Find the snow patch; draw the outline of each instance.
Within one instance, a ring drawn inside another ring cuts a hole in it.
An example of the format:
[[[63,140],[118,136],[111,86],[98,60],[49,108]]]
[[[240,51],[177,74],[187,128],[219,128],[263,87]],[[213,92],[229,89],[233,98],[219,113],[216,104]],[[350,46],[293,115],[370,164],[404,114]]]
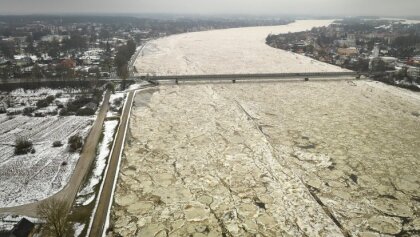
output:
[[[18,88],[20,89],[13,90],[10,94],[11,96],[20,97],[39,97],[43,95],[55,95],[58,93],[67,93],[68,90],[62,89],[41,88],[34,90],[26,90],[22,88]],[[71,93],[77,93],[81,91],[72,89]]]
[[[85,196],[94,193],[94,187],[100,182],[102,178],[102,174],[106,166],[108,157],[109,156],[110,146],[114,139],[115,130],[119,122],[115,120],[109,121],[104,121],[104,130],[103,132],[104,136],[102,141],[99,146],[98,153],[96,158],[95,167],[93,168],[92,175],[85,187],[78,193],[78,196]]]
[[[128,89],[126,89],[126,92],[140,89],[144,86],[146,85],[150,85],[149,84],[148,82],[142,82],[138,83],[130,85]]]
[[[85,224],[78,223],[74,223],[73,225],[74,233],[74,237],[79,237],[83,231],[84,230]]]
[[[124,98],[126,97],[126,93],[124,92],[116,92],[116,93],[111,95],[109,101],[110,106],[110,110],[107,113],[107,117],[119,117],[120,113],[119,112],[124,102]]]

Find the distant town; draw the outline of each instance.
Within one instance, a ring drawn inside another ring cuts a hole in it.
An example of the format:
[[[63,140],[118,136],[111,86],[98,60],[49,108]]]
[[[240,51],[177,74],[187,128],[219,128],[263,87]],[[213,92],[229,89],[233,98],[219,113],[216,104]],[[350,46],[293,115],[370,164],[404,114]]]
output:
[[[369,74],[374,78],[392,84],[416,90],[420,90],[418,86],[420,83],[420,24],[405,24],[404,21],[396,19],[373,19],[349,18],[347,19],[339,20],[327,27],[314,28],[310,31],[276,35],[269,35],[266,40],[267,44],[273,47],[282,49],[305,55],[320,61],[336,65],[365,74]]]
[[[152,39],[178,33],[235,27],[273,25],[289,23],[293,20],[263,19],[239,19],[208,18],[192,19],[188,18],[162,19],[127,17],[92,17],[84,16],[80,17],[70,16],[63,17],[53,16],[1,16],[0,21],[0,80],[9,81],[16,79],[74,79],[127,78],[129,61],[137,47]],[[336,22],[327,27],[314,28],[309,31],[268,36],[266,40],[268,45],[308,56],[320,61],[336,65],[375,77],[385,82],[417,90],[420,82],[420,24],[406,24],[396,19],[377,19],[347,18]]]
[[[100,16],[96,17],[84,16],[68,16],[64,17],[54,16],[1,16],[0,21],[0,80],[12,80],[16,78],[24,78],[37,79],[48,78],[73,79],[126,77],[125,72],[127,61],[134,52],[137,45],[141,45],[151,39],[168,35],[186,32],[235,27],[283,24],[289,23],[289,20],[257,19],[237,19],[211,18],[189,19],[191,18],[148,19],[132,17],[114,17]],[[128,46],[129,50],[121,47]]]

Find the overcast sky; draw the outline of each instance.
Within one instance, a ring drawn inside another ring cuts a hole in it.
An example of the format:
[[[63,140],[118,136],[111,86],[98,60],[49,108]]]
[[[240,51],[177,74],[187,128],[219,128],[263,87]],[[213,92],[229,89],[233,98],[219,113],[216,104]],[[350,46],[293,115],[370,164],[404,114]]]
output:
[[[0,0],[0,13],[4,14],[27,13],[165,13],[212,14],[277,14],[281,15],[288,14],[335,15],[344,15],[348,16],[361,15],[394,16],[420,16],[420,0]]]

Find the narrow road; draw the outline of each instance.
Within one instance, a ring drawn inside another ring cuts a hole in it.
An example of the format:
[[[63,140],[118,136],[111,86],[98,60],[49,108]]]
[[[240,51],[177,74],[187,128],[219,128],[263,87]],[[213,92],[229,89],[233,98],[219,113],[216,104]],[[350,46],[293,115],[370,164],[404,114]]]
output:
[[[86,140],[75,168],[71,177],[68,183],[62,190],[46,199],[36,202],[14,207],[4,208],[0,208],[0,214],[4,213],[22,215],[36,217],[37,215],[36,211],[39,204],[52,199],[58,199],[65,200],[70,208],[73,203],[79,189],[82,183],[89,172],[96,157],[96,148],[101,136],[104,121],[109,107],[110,91],[106,91],[103,102],[98,113],[95,121]]]
[[[129,117],[134,97],[135,91],[130,91],[127,97],[127,100],[122,113],[118,130],[113,147],[112,152],[110,156],[107,170],[101,188],[99,199],[97,203],[96,211],[94,214],[93,220],[91,224],[90,233],[86,236],[97,237],[102,236],[106,222],[108,217],[108,213],[112,198],[114,186],[115,182],[118,177],[117,171],[119,166],[120,158],[124,146],[126,133],[129,121]]]

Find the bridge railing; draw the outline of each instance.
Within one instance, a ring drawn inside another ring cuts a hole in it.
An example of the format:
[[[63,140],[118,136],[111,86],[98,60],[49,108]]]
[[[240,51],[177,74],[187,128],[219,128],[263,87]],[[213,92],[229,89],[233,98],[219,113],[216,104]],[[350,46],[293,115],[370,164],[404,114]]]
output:
[[[356,77],[360,75],[356,72],[351,71],[347,72],[315,72],[293,73],[279,73],[257,74],[219,74],[197,75],[175,75],[149,76],[145,76],[135,77],[135,79],[146,80],[150,81],[171,80],[183,81],[196,80],[237,80],[258,79],[262,79],[301,78],[311,78],[334,77],[338,77],[347,76]]]

